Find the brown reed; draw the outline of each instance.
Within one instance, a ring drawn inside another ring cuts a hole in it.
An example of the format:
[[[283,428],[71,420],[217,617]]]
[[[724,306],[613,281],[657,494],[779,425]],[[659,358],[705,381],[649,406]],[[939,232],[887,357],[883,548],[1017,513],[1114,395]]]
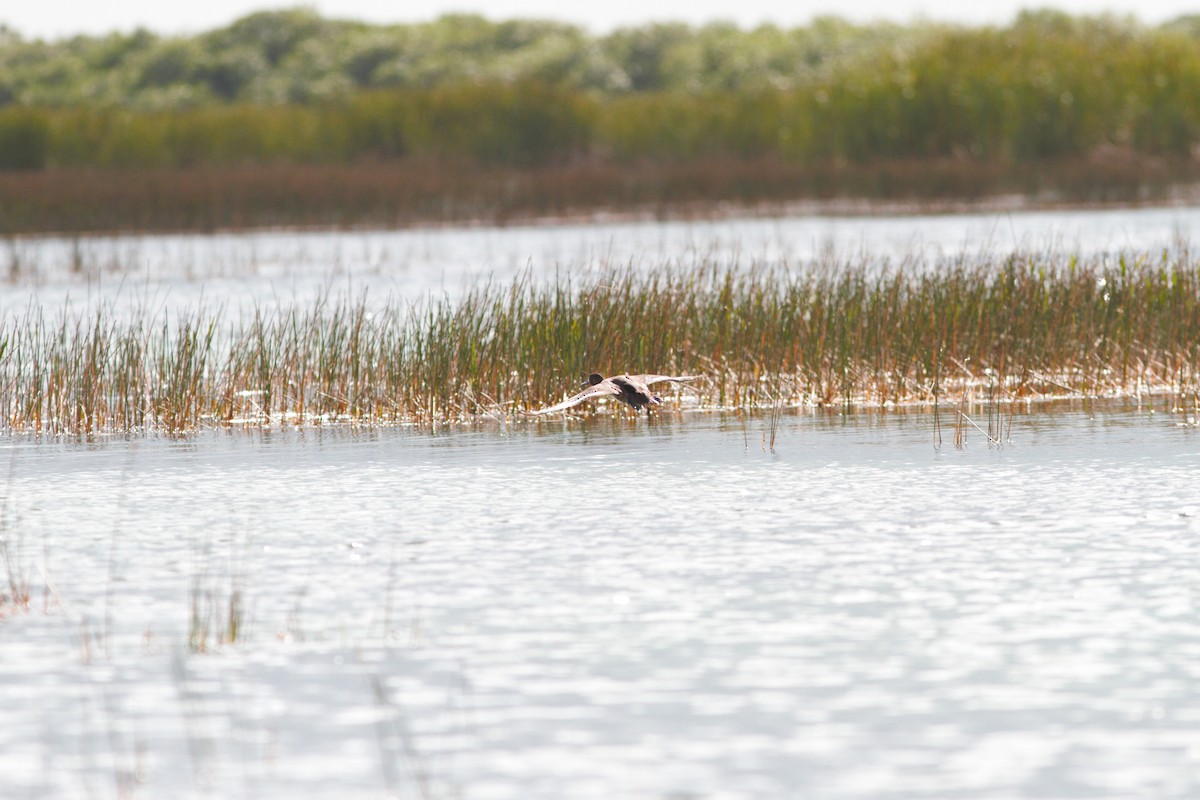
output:
[[[901,158],[860,163],[838,162],[807,164],[771,156],[715,157],[687,160],[587,161],[522,168],[457,160],[395,160],[346,164],[266,164],[133,170],[61,168],[39,172],[0,173],[0,234],[249,229],[276,226],[407,226],[468,221],[496,223],[605,214],[680,218],[726,214],[731,209],[777,213],[799,203],[835,210],[910,209],[938,210],[1009,197],[1030,205],[1162,202],[1191,197],[1200,178],[1200,160],[1153,157],[1128,153],[1019,162]],[[9,258],[9,271],[22,268],[19,261]]]
[[[184,433],[206,426],[244,424],[429,423],[506,417],[558,400],[590,371],[702,372],[707,378],[690,391],[702,407],[837,406],[1013,402],[1046,397],[1131,395],[1150,390],[1194,394],[1200,362],[1200,265],[1182,248],[1172,251],[1084,258],[1063,254],[1019,254],[900,265],[827,256],[799,269],[704,262],[613,271],[576,284],[568,277],[544,284],[523,278],[506,286],[483,284],[456,301],[438,300],[412,307],[372,306],[366,298],[324,297],[309,307],[293,306],[231,319],[222,311],[146,312],[126,320],[105,309],[84,314],[64,312],[52,321],[37,307],[0,323],[0,410],[7,430],[60,434],[139,430]],[[1001,437],[999,412],[988,419],[989,436]]]

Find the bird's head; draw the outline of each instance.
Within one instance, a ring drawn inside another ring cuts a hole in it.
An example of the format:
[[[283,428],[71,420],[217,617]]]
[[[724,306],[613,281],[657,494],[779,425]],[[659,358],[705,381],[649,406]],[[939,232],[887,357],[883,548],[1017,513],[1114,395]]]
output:
[[[591,373],[588,378],[588,385],[594,386],[602,382],[604,378],[601,374],[597,373]]]

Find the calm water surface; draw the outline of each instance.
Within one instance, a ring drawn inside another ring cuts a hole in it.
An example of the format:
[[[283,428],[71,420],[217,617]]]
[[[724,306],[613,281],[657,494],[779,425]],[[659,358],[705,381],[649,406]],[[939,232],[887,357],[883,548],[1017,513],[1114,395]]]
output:
[[[1016,417],[1010,443],[996,449],[975,435],[964,450],[934,449],[929,416],[786,416],[771,454],[764,420],[717,414],[524,423],[447,432],[325,430],[205,433],[193,439],[64,443],[0,440],[8,573],[29,581],[32,608],[0,621],[0,797],[59,797],[842,798],[1186,798],[1200,796],[1200,431],[1163,411],[1080,408]],[[198,654],[187,646],[194,604],[225,609],[235,589],[246,606],[238,641]]]

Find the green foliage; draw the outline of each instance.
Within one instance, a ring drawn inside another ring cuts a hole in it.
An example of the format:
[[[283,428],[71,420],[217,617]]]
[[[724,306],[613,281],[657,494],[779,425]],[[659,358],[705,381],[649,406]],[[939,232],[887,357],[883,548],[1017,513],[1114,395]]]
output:
[[[468,86],[408,95],[411,103],[404,113],[415,151],[440,155],[465,155],[490,163],[523,164],[545,163],[586,149],[591,129],[592,104],[585,97],[540,83],[529,82],[515,85],[491,86]]]
[[[427,24],[380,26],[321,18],[311,11],[299,9],[256,13],[223,28],[192,37],[162,38],[146,31],[52,42],[25,41],[15,34],[0,40],[0,82],[10,103],[57,106],[82,104],[155,108],[187,106],[206,99],[260,103],[301,102],[331,99],[327,88],[424,88],[465,83],[548,83],[578,91],[732,90],[792,86],[820,71],[859,60],[864,53],[924,39],[929,30],[882,25],[858,26],[828,18],[789,32],[768,25],[747,33],[726,24],[695,29],[681,24],[649,25],[594,38],[573,25],[538,20],[489,21],[477,15],[448,15]],[[157,90],[165,86],[179,88],[167,97]]]
[[[0,161],[7,168],[53,165],[155,168],[280,162],[303,163],[343,163],[358,159],[396,158],[408,155],[476,159],[483,162],[522,165],[548,163],[587,149],[593,126],[594,103],[586,97],[536,82],[512,85],[447,87],[424,91],[358,92],[343,100],[306,105],[210,104],[190,109],[133,112],[128,110],[81,108],[48,111],[13,108],[0,115],[0,137],[21,120],[37,120],[43,133],[39,161]]]
[[[56,42],[26,41],[11,33],[0,39],[0,105],[44,109],[48,137],[44,152],[0,157],[0,169],[31,165],[162,166],[279,161],[330,163],[405,156],[471,158],[490,163],[529,165],[576,157],[636,160],[772,156],[807,163],[924,158],[965,158],[1005,162],[1084,157],[1104,148],[1188,158],[1200,142],[1200,27],[1191,16],[1154,29],[1111,16],[1076,17],[1053,11],[1024,12],[1008,27],[857,25],[827,17],[795,29],[655,24],[594,37],[569,24],[524,20],[492,22],[476,15],[449,15],[425,24],[378,26],[323,18],[310,10],[255,13],[224,28],[193,37],[162,38],[146,31]]]
[[[50,144],[50,127],[45,113],[37,110],[10,108],[0,109],[0,171],[16,171],[41,169],[46,165]]]
[[[707,406],[762,406],[786,402],[814,406],[937,402],[1156,393],[1194,396],[1200,379],[1200,268],[1185,252],[1080,258],[1070,254],[983,256],[903,270],[866,259],[848,262],[829,256],[805,265],[748,268],[706,260],[606,272],[581,281],[478,286],[459,300],[369,309],[366,301],[321,297],[314,304],[241,314],[209,310],[177,314],[64,311],[51,321],[37,308],[0,319],[0,430],[72,435],[106,431],[191,431],[206,425],[348,422],[440,421],[512,414],[555,402],[591,370],[704,374],[690,389]],[[227,631],[231,642],[240,626],[231,587]]]

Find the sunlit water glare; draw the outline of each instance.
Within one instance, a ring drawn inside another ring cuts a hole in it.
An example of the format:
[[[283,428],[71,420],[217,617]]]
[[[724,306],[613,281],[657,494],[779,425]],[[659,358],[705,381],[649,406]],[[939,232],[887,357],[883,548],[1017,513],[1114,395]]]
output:
[[[187,440],[113,440],[90,444],[4,440],[4,529],[13,573],[29,580],[31,608],[0,619],[0,791],[3,797],[231,797],[696,798],[1195,797],[1200,791],[1200,437],[1164,406],[1158,413],[1093,406],[1017,416],[1002,448],[973,434],[964,449],[934,445],[929,415],[785,415],[772,454],[767,419],[718,414],[528,422],[431,433],[403,429],[209,432]],[[223,601],[236,588],[246,608],[238,641],[199,653],[188,648],[193,596]]]
[[[78,309],[109,303],[118,311],[130,309],[222,308],[235,313],[296,303],[306,305],[322,294],[369,295],[376,303],[413,303],[431,297],[456,296],[488,279],[505,285],[523,274],[538,282],[610,268],[657,268],[667,264],[689,267],[708,262],[723,265],[780,264],[798,268],[828,254],[851,262],[865,259],[930,268],[943,259],[986,257],[1000,259],[1012,252],[1073,254],[1085,257],[1123,252],[1148,256],[1187,242],[1200,227],[1200,207],[962,213],[930,216],[814,216],[704,221],[652,222],[337,232],[263,231],[209,235],[135,235],[73,239],[49,237],[10,241],[0,255],[0,271],[6,264],[11,291],[0,291],[0,313],[23,313],[32,302],[52,316],[66,306]]]

